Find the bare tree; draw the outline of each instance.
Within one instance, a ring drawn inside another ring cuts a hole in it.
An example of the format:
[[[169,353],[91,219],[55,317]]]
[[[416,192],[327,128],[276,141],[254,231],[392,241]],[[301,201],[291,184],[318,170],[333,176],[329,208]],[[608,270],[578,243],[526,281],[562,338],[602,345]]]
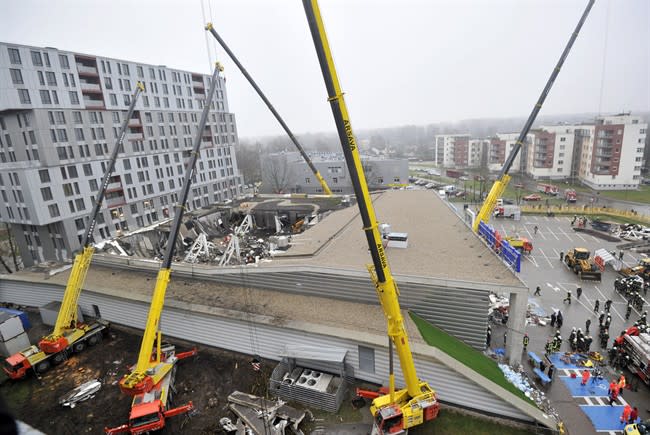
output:
[[[19,264],[17,259],[16,252],[13,242],[13,236],[12,234],[8,222],[7,224],[6,222],[5,227],[7,233],[10,250],[15,268],[16,271],[19,270]]]
[[[286,191],[289,185],[290,179],[290,171],[286,156],[279,154],[281,155],[267,155],[262,164],[263,179],[270,183],[270,189],[275,193],[282,193]]]

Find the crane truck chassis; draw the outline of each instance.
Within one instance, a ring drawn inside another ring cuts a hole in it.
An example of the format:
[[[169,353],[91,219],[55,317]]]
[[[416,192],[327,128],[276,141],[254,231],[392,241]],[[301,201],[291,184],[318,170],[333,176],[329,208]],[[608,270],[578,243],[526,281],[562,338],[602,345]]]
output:
[[[67,359],[72,353],[80,353],[88,346],[93,346],[99,343],[108,332],[110,323],[102,319],[96,319],[93,323],[85,324],[77,324],[76,329],[78,336],[74,339],[68,339],[69,344],[65,347],[55,353],[46,353],[37,346],[33,345],[7,358],[3,369],[10,379],[16,380],[25,377],[30,370],[40,374],[46,372],[50,367],[58,365]]]

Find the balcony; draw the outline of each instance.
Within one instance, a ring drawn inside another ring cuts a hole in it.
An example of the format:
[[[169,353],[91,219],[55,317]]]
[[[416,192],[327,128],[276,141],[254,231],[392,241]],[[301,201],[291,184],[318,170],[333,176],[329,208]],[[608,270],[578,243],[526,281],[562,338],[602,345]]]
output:
[[[110,208],[118,207],[123,205],[127,203],[124,196],[117,196],[109,199],[107,198],[105,201],[107,207]]]
[[[99,84],[81,82],[80,85],[82,92],[86,93],[90,92],[91,93],[101,93],[101,89]]]
[[[77,64],[77,70],[80,76],[82,75],[97,76],[98,76],[98,72],[96,67],[92,66],[86,66],[81,64]]]
[[[142,123],[140,119],[138,118],[130,118],[128,122],[128,127],[142,127]]]
[[[127,133],[126,135],[126,139],[130,141],[143,140],[144,140],[144,136],[143,133]]]
[[[86,108],[103,109],[105,108],[104,102],[103,100],[85,99],[85,97],[83,101]]]
[[[106,190],[107,194],[109,192],[112,192],[123,191],[123,187],[121,181],[116,181],[118,182],[113,182],[108,184]]]

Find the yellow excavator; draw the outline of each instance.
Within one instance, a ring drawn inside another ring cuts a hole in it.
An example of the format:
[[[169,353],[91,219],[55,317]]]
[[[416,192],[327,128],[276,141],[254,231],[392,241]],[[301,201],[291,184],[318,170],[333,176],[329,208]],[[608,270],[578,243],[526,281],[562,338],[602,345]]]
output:
[[[596,0],[590,0],[567,44],[560,58],[538,100],[528,118],[514,146],[483,204],[474,221],[473,226],[474,232],[478,232],[480,222],[487,224],[495,208],[498,198],[502,197],[511,178],[508,174],[544,102],[569,52],[595,1]]]
[[[338,79],[318,5],[316,0],[302,0],[318,57],[338,133],[356,197],[373,264],[367,267],[375,286],[387,323],[390,361],[388,394],[380,395],[373,400],[370,410],[374,418],[373,434],[406,434],[409,428],[417,426],[437,417],[440,406],[435,392],[427,382],[418,379],[398,298],[399,291],[391,273],[379,230],[363,169],[355,137],[353,133],[351,123]],[[406,387],[396,391],[392,363],[393,346],[395,346],[400,362]]]

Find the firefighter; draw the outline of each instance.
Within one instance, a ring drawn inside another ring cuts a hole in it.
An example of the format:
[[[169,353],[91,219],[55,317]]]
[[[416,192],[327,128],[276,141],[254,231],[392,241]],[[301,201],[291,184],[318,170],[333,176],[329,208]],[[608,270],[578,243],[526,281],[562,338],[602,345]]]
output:
[[[601,342],[600,343],[602,348],[605,349],[607,348],[608,338],[609,340],[609,334],[607,329],[606,329],[600,334],[600,338]]]
[[[602,326],[605,318],[605,311],[601,312],[598,319],[599,321],[599,326]]]
[[[609,299],[607,300],[606,301],[604,306],[605,310],[605,311],[609,313],[611,307],[612,301],[613,300]]]
[[[529,343],[529,336],[525,333],[523,337],[523,346],[525,352],[527,350],[527,346]]]
[[[632,305],[630,301],[628,301],[626,309],[625,319],[628,320],[630,317],[632,309]]]
[[[582,289],[581,287],[577,287],[576,292],[577,296],[577,300],[578,298],[579,300],[582,293]]]
[[[568,304],[571,304],[571,292],[569,289],[567,292],[567,295],[565,299],[563,299],[563,303],[566,302],[568,302]]]

